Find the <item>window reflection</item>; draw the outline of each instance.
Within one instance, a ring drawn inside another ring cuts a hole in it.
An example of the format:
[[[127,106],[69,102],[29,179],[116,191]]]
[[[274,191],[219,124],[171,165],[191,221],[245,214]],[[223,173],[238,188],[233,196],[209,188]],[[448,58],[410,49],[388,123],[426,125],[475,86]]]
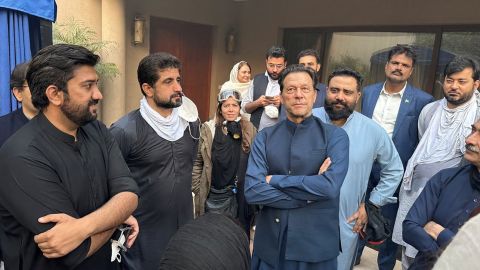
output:
[[[480,47],[477,45],[480,44],[480,32],[444,32],[442,35],[442,40],[440,50],[440,55],[435,74],[435,83],[434,83],[432,95],[437,99],[443,98],[443,83],[444,79],[443,72],[445,67],[447,63],[451,60],[457,55],[466,55],[474,57],[479,62],[480,54]]]
[[[392,46],[399,44],[412,44],[417,54],[417,62],[412,75],[409,80],[416,88],[427,89],[428,77],[428,70],[432,61],[432,55],[435,35],[432,33],[408,33],[386,32],[343,32],[341,33],[333,33],[328,53],[327,51],[328,59],[325,72],[328,74],[338,67],[349,67],[361,73],[365,78],[365,85],[383,81],[385,80],[385,66],[388,59],[388,52]]]

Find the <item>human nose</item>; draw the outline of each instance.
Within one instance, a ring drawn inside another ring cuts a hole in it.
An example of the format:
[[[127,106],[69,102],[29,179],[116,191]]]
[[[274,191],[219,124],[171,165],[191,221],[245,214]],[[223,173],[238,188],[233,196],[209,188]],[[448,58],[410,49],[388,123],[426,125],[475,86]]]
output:
[[[451,84],[451,88],[456,89],[460,86],[459,85],[458,81],[454,80]]]
[[[92,95],[92,99],[97,100],[102,100],[103,98],[103,96],[99,88],[97,87],[95,87],[95,88]]]
[[[475,133],[477,132],[473,132],[467,136],[465,140],[465,143],[468,144],[476,144],[474,143],[475,141]]]
[[[299,98],[303,98],[304,96],[304,95],[301,89],[299,88],[297,88],[296,90],[295,88],[294,97]]]
[[[182,92],[182,87],[180,83],[181,82],[175,82],[174,89],[175,92]]]
[[[342,91],[340,91],[336,93],[335,98],[337,100],[341,101],[345,101],[345,96]]]

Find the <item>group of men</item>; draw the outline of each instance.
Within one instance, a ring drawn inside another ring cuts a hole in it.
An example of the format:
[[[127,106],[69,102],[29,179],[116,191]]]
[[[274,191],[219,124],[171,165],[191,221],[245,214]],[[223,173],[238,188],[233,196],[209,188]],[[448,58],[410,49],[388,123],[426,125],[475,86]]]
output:
[[[411,46],[397,45],[390,49],[385,67],[386,81],[362,88],[363,78],[358,72],[347,68],[337,69],[328,76],[327,85],[319,83],[320,58],[315,50],[307,49],[297,55],[298,64],[287,66],[285,48],[271,47],[266,54],[266,72],[255,76],[250,89],[242,101],[242,109],[251,115],[251,121],[259,131],[251,150],[245,181],[245,196],[248,203],[259,205],[251,269],[351,269],[363,248],[358,235],[364,232],[368,219],[365,206],[379,208],[390,223],[393,236],[380,247],[378,261],[379,269],[393,269],[396,259],[397,243],[402,246],[404,269],[421,263],[419,259],[437,250],[449,241],[480,204],[480,147],[479,124],[480,98],[478,92],[480,70],[475,60],[463,57],[454,58],[445,68],[444,87],[445,98],[434,102],[432,96],[407,82],[414,70],[416,56]],[[199,136],[199,122],[195,105],[183,94],[181,84],[181,64],[177,58],[167,53],[156,53],[145,57],[139,64],[137,72],[142,97],[138,109],[126,114],[108,129],[96,119],[99,102],[102,98],[95,69],[99,57],[82,47],[66,44],[49,46],[39,51],[30,62],[12,73],[12,91],[23,104],[22,108],[0,119],[0,165],[2,172],[0,195],[0,246],[7,269],[158,269],[165,247],[178,228],[192,220],[191,174]],[[122,222],[132,227],[120,264],[113,263],[111,235]],[[472,164],[461,168],[463,157]],[[361,100],[361,113],[354,111]]]
[[[445,98],[435,102],[432,96],[407,82],[414,70],[416,55],[411,46],[398,45],[391,48],[385,67],[386,81],[362,88],[362,77],[355,71],[348,69],[337,69],[329,75],[326,89],[319,84],[316,76],[320,68],[318,57],[314,50],[304,50],[296,57],[301,66],[286,66],[285,50],[274,46],[266,54],[266,72],[255,77],[248,96],[242,102],[245,111],[257,116],[251,120],[258,129],[265,131],[258,134],[250,157],[246,180],[245,195],[250,203],[262,206],[257,222],[252,265],[252,269],[350,269],[359,262],[365,241],[357,243],[358,235],[364,231],[368,219],[365,208],[366,203],[381,209],[394,238],[389,238],[379,248],[378,263],[379,269],[391,269],[395,266],[398,244],[402,246],[402,264],[404,269],[418,265],[414,260],[418,249],[422,254],[434,251],[451,240],[454,234],[476,208],[480,199],[470,194],[479,186],[467,187],[468,196],[457,205],[457,212],[453,217],[446,215],[448,200],[443,198],[444,208],[437,213],[438,198],[443,186],[437,181],[432,182],[438,193],[424,195],[414,204],[430,178],[443,169],[461,166],[462,157],[474,164],[479,151],[470,133],[479,117],[478,106],[479,67],[475,60],[468,57],[456,57],[445,67],[443,87]],[[278,107],[280,116],[268,113],[267,109],[272,106]],[[345,130],[347,137],[339,131],[321,124],[328,123]],[[354,111],[362,95],[360,114]],[[443,223],[436,219],[435,213],[445,219]],[[458,169],[452,169],[454,173],[440,178],[456,175]],[[461,194],[445,196],[451,199]],[[465,171],[470,173],[473,169],[468,167]]]
[[[138,65],[138,80],[143,96],[139,108],[120,119],[108,129],[96,119],[99,102],[102,98],[95,69],[99,57],[83,47],[61,44],[47,47],[39,51],[29,64],[17,66],[12,77],[13,93],[22,104],[22,108],[0,118],[2,145],[0,152],[0,165],[2,172],[0,195],[0,245],[6,269],[159,269],[161,256],[170,239],[180,227],[193,219],[191,188],[191,175],[199,132],[199,123],[195,105],[183,96],[180,73],[181,65],[177,58],[167,53],[158,53],[147,56]],[[115,236],[113,243],[110,239],[121,223],[131,226],[131,232],[124,244],[120,236]],[[129,252],[117,253],[127,247]],[[121,261],[121,265],[113,261]]]

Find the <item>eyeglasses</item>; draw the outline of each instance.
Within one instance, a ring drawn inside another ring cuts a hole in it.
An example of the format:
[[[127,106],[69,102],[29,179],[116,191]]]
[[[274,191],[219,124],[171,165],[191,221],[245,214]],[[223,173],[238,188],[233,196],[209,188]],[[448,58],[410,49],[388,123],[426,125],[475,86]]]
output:
[[[267,66],[272,69],[276,67],[277,69],[281,69],[285,67],[285,65],[283,64],[278,64],[268,63]]]
[[[284,90],[286,93],[290,95],[296,93],[299,89],[302,93],[306,94],[308,94],[311,93],[313,91],[313,87],[302,87],[298,88],[294,87],[289,87]]]
[[[227,100],[228,98],[233,97],[235,101],[240,102],[241,100],[241,94],[239,91],[235,90],[222,90],[218,95],[218,102],[223,102]]]

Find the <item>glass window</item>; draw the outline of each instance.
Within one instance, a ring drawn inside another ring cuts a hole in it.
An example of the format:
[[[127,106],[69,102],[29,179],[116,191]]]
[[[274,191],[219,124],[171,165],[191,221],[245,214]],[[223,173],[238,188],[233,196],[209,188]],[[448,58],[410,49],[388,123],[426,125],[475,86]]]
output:
[[[361,73],[365,77],[364,85],[367,85],[385,80],[385,65],[387,61],[389,49],[393,46],[399,44],[408,44],[413,45],[417,53],[417,62],[409,82],[416,87],[423,89],[427,89],[428,77],[428,71],[431,66],[435,33],[370,32],[336,32],[332,34],[332,38],[327,51],[327,60],[324,72],[324,81],[333,70],[340,67],[346,67],[351,68]]]
[[[305,49],[314,49],[322,56],[322,32],[315,30],[308,30],[286,29],[284,33],[284,46],[287,51],[287,64],[297,64],[297,54],[301,51]]]
[[[435,75],[435,81],[432,94],[437,99],[443,98],[443,83],[444,79],[443,75],[444,69],[447,63],[453,59],[457,55],[466,55],[471,56],[477,59],[477,62],[480,58],[480,46],[477,45],[480,44],[480,32],[444,32],[442,35],[442,40],[441,44],[439,57]]]

